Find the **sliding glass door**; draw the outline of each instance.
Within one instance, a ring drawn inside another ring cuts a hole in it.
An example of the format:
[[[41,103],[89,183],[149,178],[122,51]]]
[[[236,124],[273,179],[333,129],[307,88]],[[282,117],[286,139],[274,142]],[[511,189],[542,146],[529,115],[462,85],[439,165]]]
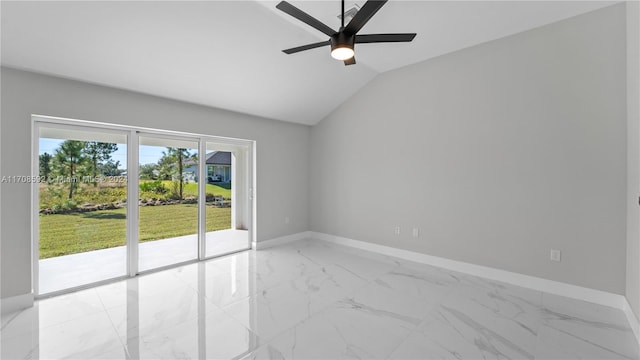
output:
[[[34,159],[31,177],[25,177],[33,184],[34,288],[38,296],[63,292],[97,283],[192,261],[201,260],[251,248],[251,227],[253,223],[253,201],[250,195],[253,181],[252,143],[244,140],[226,139],[200,135],[177,134],[167,131],[140,130],[130,127],[34,116]]]
[[[206,173],[207,177],[206,192],[206,213],[205,226],[206,238],[205,249],[206,257],[212,257],[239,251],[250,248],[249,233],[248,229],[249,219],[248,209],[246,205],[248,190],[248,148],[239,146],[230,146],[214,142],[206,142]]]
[[[145,271],[197,259],[198,255],[198,184],[196,181],[199,169],[198,140],[143,135],[139,137],[139,251],[139,271]]]
[[[41,125],[37,127],[38,133],[38,173],[36,178],[38,219],[38,273],[40,294],[55,292],[126,275],[126,212],[127,194],[126,188],[127,152],[127,133],[92,128],[56,125]]]

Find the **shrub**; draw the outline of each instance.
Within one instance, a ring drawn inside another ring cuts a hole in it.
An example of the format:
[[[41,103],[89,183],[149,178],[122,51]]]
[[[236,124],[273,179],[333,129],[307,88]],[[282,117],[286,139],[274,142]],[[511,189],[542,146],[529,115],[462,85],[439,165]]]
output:
[[[72,211],[76,209],[77,209],[78,202],[74,200],[66,200],[66,201],[54,204],[51,208],[52,212],[55,213],[64,213]]]
[[[179,189],[179,182],[177,181],[173,181],[171,182],[170,197],[173,199],[178,199],[180,198]]]
[[[66,200],[62,205],[63,209],[66,210],[72,210],[77,208],[78,202],[74,200]]]
[[[141,182],[139,186],[142,193],[143,192],[151,192],[155,194],[164,194],[168,192],[168,189],[164,186],[160,180],[155,180],[157,181]]]
[[[126,188],[124,187],[117,188],[116,187],[108,188],[103,188],[97,191],[89,192],[82,196],[77,198],[84,202],[88,202],[96,204],[111,203],[121,201],[126,199]]]

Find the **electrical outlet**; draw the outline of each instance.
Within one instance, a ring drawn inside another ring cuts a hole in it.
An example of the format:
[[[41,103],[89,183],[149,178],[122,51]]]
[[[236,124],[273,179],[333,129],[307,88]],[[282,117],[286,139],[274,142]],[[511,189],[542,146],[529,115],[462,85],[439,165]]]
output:
[[[289,224],[290,223],[290,219],[287,215],[284,220],[285,224]]]
[[[400,235],[401,231],[401,229],[399,225],[396,225],[394,230],[395,234],[396,235]]]
[[[412,232],[412,236],[416,238],[419,237],[419,228],[415,227],[417,228],[413,228]]]
[[[561,260],[561,251],[556,249],[551,249],[550,252],[550,260],[553,261],[560,262]]]

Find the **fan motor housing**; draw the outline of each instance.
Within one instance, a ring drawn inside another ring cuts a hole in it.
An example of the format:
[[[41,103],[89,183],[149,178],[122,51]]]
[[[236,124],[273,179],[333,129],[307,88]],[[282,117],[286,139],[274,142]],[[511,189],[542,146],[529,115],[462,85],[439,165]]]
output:
[[[355,35],[345,34],[342,30],[330,37],[331,51],[338,47],[348,47],[352,49],[354,48],[355,39]]]

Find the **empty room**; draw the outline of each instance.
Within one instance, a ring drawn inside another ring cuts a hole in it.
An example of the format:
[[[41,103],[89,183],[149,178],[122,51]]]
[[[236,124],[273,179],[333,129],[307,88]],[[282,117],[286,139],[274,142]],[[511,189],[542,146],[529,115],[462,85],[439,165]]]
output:
[[[640,1],[407,1],[397,0],[83,1],[0,1],[0,359],[640,359]]]

